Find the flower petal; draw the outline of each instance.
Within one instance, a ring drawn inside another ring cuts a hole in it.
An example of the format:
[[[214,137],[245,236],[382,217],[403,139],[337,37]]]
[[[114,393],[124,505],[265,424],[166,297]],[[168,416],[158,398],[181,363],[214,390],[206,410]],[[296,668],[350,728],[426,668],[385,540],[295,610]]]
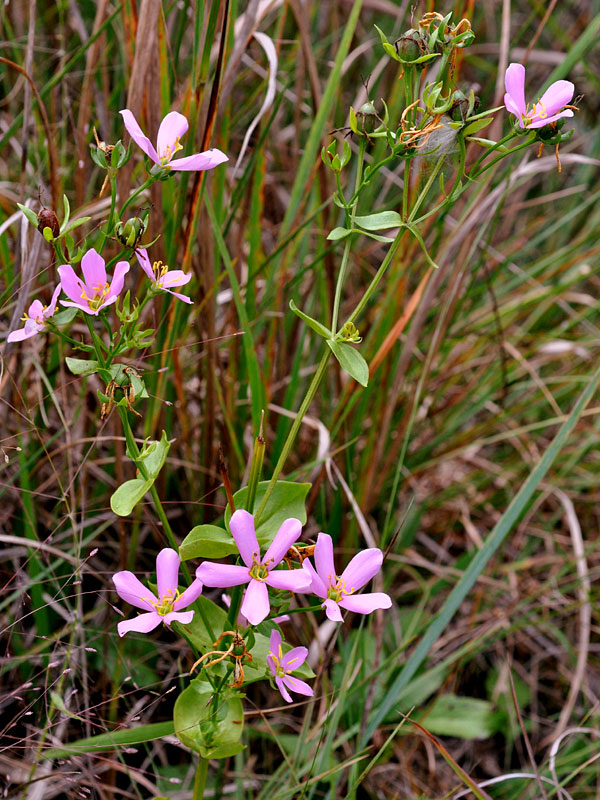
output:
[[[193,301],[187,296],[177,292],[175,292],[167,288],[164,288],[164,292],[165,291],[171,294],[180,300],[181,300],[189,304],[193,304]]]
[[[342,622],[343,619],[338,603],[332,599],[326,599],[322,606],[325,609],[327,617],[331,620],[337,622]]]
[[[247,587],[243,601],[240,609],[242,613],[252,625],[258,625],[268,616],[270,609],[267,585],[263,582],[252,579]]]
[[[526,113],[525,91],[524,92],[525,80],[525,67],[517,63],[511,63],[506,71],[505,78],[505,86],[506,92],[511,98],[516,109],[516,115],[519,116]],[[515,112],[510,109],[513,114]]]
[[[355,613],[368,614],[377,609],[386,609],[391,607],[392,603],[391,599],[386,593],[375,592],[343,597],[339,605],[344,608]]]
[[[302,565],[303,569],[308,572],[308,573],[311,578],[311,585],[310,590],[319,597],[326,598],[327,596],[327,586],[320,578],[309,559],[305,559]]]
[[[173,621],[178,622],[182,624],[189,624],[192,620],[195,612],[193,610],[181,612],[172,611],[167,614],[162,618],[165,624],[170,626]]]
[[[58,267],[58,271],[60,276],[62,288],[66,295],[80,307],[85,308],[81,304],[82,295],[85,291],[85,287],[82,281],[76,274],[70,265],[65,264]],[[60,302],[64,305],[64,301]]]
[[[43,313],[44,318],[49,318],[55,313],[59,295],[62,289],[60,282],[55,289],[52,296],[51,301],[49,305]]]
[[[89,314],[98,316],[98,310],[94,310],[90,309],[89,305],[85,305],[79,302],[73,302],[62,300],[60,302],[62,306],[69,307],[75,307],[80,309]]]
[[[136,255],[139,263],[141,267],[147,276],[153,284],[155,281],[155,277],[149,257],[145,249],[140,248],[135,250]]]
[[[211,169],[229,160],[225,154],[214,147],[213,149],[170,161],[169,166],[172,170],[189,171],[201,171]]]
[[[523,127],[520,110],[514,102],[510,94],[504,94],[504,104],[507,110],[512,114],[519,120],[519,124]]]
[[[85,285],[89,291],[98,287],[103,288],[107,281],[106,269],[104,260],[93,247],[82,256],[81,264]]]
[[[282,644],[282,636],[279,630],[275,629],[271,631],[270,640],[270,651],[275,657],[279,658],[279,651]]]
[[[148,633],[155,629],[160,624],[162,619],[158,613],[154,611],[149,613],[141,614],[134,618],[129,620],[119,622],[117,628],[119,636],[123,637],[126,633],[131,632]]]
[[[333,553],[333,545],[331,536],[325,533],[321,532],[318,536],[314,552],[314,557],[316,572],[326,588],[333,582],[335,582],[336,576]]]
[[[292,691],[307,696],[313,696],[314,694],[313,689],[304,681],[294,676],[287,675],[282,678],[283,683]]]
[[[158,553],[156,561],[157,585],[158,595],[161,601],[166,598],[175,598],[178,586],[178,577],[180,561],[178,553],[173,548],[164,548]]]
[[[154,608],[154,603],[159,603],[153,592],[141,583],[137,577],[130,571],[121,571],[112,576],[112,578],[117,592],[120,597],[127,602],[136,607],[146,610]]]
[[[300,537],[302,529],[302,524],[298,519],[292,518],[288,518],[282,523],[273,540],[262,559],[261,563],[271,569],[279,564],[290,548]]]
[[[284,569],[276,570],[270,571],[266,579],[266,583],[273,588],[295,592],[305,592],[309,591],[312,583],[310,576],[304,569],[296,569],[290,570]]]
[[[239,509],[232,516],[229,525],[231,532],[243,560],[247,567],[252,567],[254,557],[257,561],[260,556],[260,550],[256,536],[253,516],[246,511]]]
[[[293,701],[286,688],[283,679],[279,677],[275,677],[275,682],[284,700],[289,703],[292,703]]]
[[[251,580],[249,574],[248,568],[244,566],[230,565],[222,564],[211,562],[204,562],[196,569],[196,576],[204,585],[222,588],[244,584]]]
[[[131,137],[136,143],[150,158],[153,162],[158,163],[159,159],[155,149],[150,140],[145,136],[131,111],[125,108],[119,112],[122,116],[126,128]]]
[[[168,113],[163,119],[160,125],[157,137],[157,153],[160,159],[165,159],[174,155],[176,146],[179,140],[187,131],[189,126],[186,118],[178,112],[174,111]]]
[[[119,261],[116,265],[106,301],[104,305],[108,305],[116,299],[124,287],[124,278],[130,268],[130,264],[125,261]]]
[[[575,88],[572,82],[564,80],[560,80],[552,83],[535,106],[537,110],[541,106],[545,109],[546,115],[549,117],[554,115],[560,111],[570,102],[573,97]]]
[[[27,323],[26,323],[25,327],[15,330],[10,333],[7,338],[7,342],[10,343],[25,340],[34,336],[39,332],[39,328],[36,326],[31,326],[27,327]]]
[[[188,606],[198,598],[202,592],[203,586],[202,582],[196,578],[188,588],[187,587],[173,605],[173,610],[177,611]]]
[[[168,270],[162,279],[159,280],[159,284],[160,288],[170,288],[174,286],[182,286],[188,283],[192,277],[192,273],[186,273],[181,270]]]
[[[549,124],[561,118],[573,117],[574,115],[573,110],[567,109],[547,118],[538,119],[528,125],[527,124],[527,128],[539,128]]]
[[[292,649],[283,656],[281,665],[285,672],[293,671],[299,668],[304,662],[308,654],[308,648],[300,646]]]
[[[380,569],[383,561],[383,553],[377,548],[370,548],[360,552],[353,557],[345,569],[340,577],[343,579],[345,591],[351,592],[364,587]]]

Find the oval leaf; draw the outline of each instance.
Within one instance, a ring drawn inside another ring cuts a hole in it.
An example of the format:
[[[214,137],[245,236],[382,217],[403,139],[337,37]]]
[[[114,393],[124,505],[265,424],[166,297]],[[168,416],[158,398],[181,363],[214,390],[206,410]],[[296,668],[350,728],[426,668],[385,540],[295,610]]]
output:
[[[194,527],[185,538],[179,548],[179,555],[183,561],[195,558],[216,559],[238,553],[237,547],[230,533],[222,528],[214,525],[206,524]]]
[[[364,387],[368,386],[369,370],[367,363],[360,353],[349,344],[343,342],[339,342],[328,340],[327,343],[342,368]]]
[[[67,366],[72,373],[76,375],[89,375],[95,373],[99,368],[99,362],[95,360],[81,359],[66,357],[66,362]]]
[[[110,503],[112,511],[119,516],[127,516],[131,513],[133,509],[151,487],[154,481],[139,478],[127,481],[116,490],[111,497]]]
[[[404,224],[401,216],[398,212],[392,211],[384,211],[364,216],[356,216],[354,219],[355,223],[366,230],[373,231],[382,230],[396,227],[400,227]]]
[[[243,729],[244,718],[242,703],[239,695],[221,691],[217,701],[213,702],[214,692],[210,684],[195,678],[176,700],[174,710],[174,719],[175,733],[183,744],[207,758],[224,758],[239,752],[241,747],[239,742]]]
[[[261,545],[270,543],[284,521],[289,518],[297,518],[304,525],[307,519],[305,507],[306,496],[311,487],[311,483],[299,483],[287,481],[278,481],[263,513],[256,531],[257,539]],[[258,484],[253,510],[259,507],[269,484],[269,481],[263,481]],[[234,494],[235,509],[246,508],[247,486]],[[231,515],[231,510],[228,505],[225,514],[225,521],[228,528]]]

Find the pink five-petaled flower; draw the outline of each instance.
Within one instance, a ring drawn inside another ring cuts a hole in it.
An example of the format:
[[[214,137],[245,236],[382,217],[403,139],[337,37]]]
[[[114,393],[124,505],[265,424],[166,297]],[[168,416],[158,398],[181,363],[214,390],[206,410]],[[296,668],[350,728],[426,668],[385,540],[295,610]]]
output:
[[[149,278],[156,289],[163,290],[170,293],[179,299],[189,304],[194,303],[191,299],[185,295],[172,291],[171,287],[186,285],[191,279],[192,273],[185,273],[181,270],[170,270],[168,266],[159,261],[151,263],[145,249],[137,249],[135,252],[141,267]]]
[[[564,117],[573,117],[573,110],[563,108],[572,100],[574,92],[574,85],[570,81],[560,80],[552,84],[530,110],[525,101],[525,67],[517,63],[511,63],[505,73],[505,85],[506,93],[504,97],[504,102],[507,110],[517,118],[519,126],[524,129],[531,128],[539,128]]]
[[[310,587],[310,577],[303,569],[281,570],[274,569],[280,563],[293,543],[299,538],[301,531],[301,522],[294,518],[287,519],[283,522],[262,559],[256,536],[253,516],[245,510],[238,510],[231,516],[230,529],[245,566],[228,565],[211,562],[204,562],[196,569],[196,576],[204,585],[222,588],[238,585],[248,584],[240,610],[244,617],[253,625],[257,625],[267,617],[270,610],[270,606],[267,586],[299,593],[306,590]]]
[[[307,657],[308,651],[306,647],[295,647],[286,654],[283,654],[281,634],[276,630],[272,630],[270,640],[270,651],[267,656],[267,663],[275,678],[275,682],[282,696],[289,703],[293,701],[287,689],[308,696],[313,696],[313,690],[308,684],[296,677],[292,677],[290,673],[302,665]]]
[[[365,549],[354,556],[340,576],[336,575],[333,557],[333,546],[331,537],[324,533],[319,533],[314,552],[316,570],[307,558],[303,563],[303,567],[312,579],[311,591],[325,600],[322,606],[326,611],[328,618],[334,621],[342,621],[340,607],[357,613],[368,614],[377,609],[385,609],[391,607],[391,599],[387,594],[378,592],[355,595],[354,593],[366,585],[381,568],[383,557],[382,552],[376,548]]]
[[[7,338],[7,342],[12,342],[21,341],[32,337],[46,328],[48,319],[53,316],[56,310],[57,302],[61,289],[61,284],[59,283],[54,292],[49,306],[45,306],[37,299],[32,302],[27,313],[21,318],[25,323],[24,327],[11,332]]]
[[[186,118],[178,112],[169,112],[163,119],[158,130],[156,150],[148,138],[144,134],[131,111],[125,108],[119,112],[122,116],[126,128],[131,137],[150,159],[158,165],[166,169],[189,171],[199,171],[211,169],[228,160],[227,156],[219,150],[215,148],[178,159],[172,157],[181,149],[180,138],[185,134],[189,127]]]
[[[124,285],[124,277],[131,267],[127,261],[121,261],[116,264],[112,280],[108,282],[104,259],[92,248],[86,252],[82,259],[81,263],[84,279],[83,281],[78,277],[70,265],[61,265],[58,269],[63,290],[70,299],[69,301],[60,300],[62,305],[79,308],[89,314],[98,315],[100,310],[115,302]]]
[[[195,601],[202,591],[202,583],[196,579],[181,595],[178,590],[178,574],[180,559],[176,551],[170,548],[164,548],[159,553],[156,560],[156,566],[158,598],[129,571],[122,571],[115,574],[113,580],[118,595],[128,603],[147,612],[127,621],[119,622],[117,628],[120,637],[131,631],[149,633],[162,622],[168,626],[174,621],[184,624],[190,623],[195,611],[182,612],[179,610],[185,608]]]

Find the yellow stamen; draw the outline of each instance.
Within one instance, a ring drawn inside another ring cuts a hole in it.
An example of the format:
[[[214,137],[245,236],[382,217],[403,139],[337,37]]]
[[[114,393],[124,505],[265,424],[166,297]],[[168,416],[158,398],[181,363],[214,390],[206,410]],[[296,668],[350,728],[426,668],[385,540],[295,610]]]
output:
[[[102,306],[110,290],[110,285],[107,283],[102,284],[98,283],[92,287],[95,291],[94,297],[90,298],[88,297],[85,290],[85,288],[81,295],[81,299],[85,300],[92,310],[97,310]]]
[[[166,145],[165,149],[162,154],[162,156],[159,152],[159,162],[161,166],[165,166],[171,161],[173,157],[178,151],[184,149],[180,143],[180,139],[178,136],[174,143],[172,149],[170,145]]]

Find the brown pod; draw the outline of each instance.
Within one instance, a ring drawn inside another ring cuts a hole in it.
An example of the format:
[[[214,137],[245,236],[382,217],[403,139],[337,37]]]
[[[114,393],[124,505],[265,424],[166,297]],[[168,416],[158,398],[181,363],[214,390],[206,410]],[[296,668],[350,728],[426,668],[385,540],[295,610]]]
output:
[[[58,237],[60,232],[60,225],[57,217],[54,211],[48,208],[43,207],[38,214],[38,230],[43,234],[44,227],[50,228],[54,237]]]

